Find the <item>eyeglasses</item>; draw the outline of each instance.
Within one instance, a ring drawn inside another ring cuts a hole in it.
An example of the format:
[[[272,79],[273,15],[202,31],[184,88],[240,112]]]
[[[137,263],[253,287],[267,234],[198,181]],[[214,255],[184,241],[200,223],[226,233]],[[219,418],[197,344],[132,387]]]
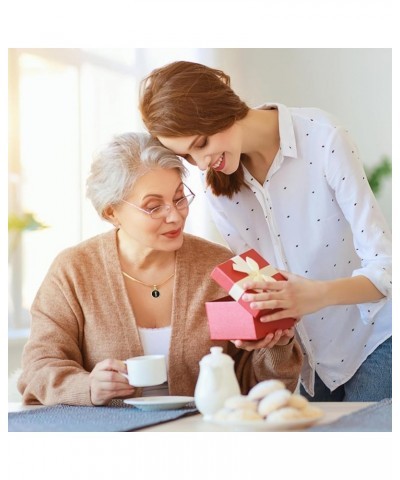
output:
[[[122,202],[132,206],[146,214],[151,216],[151,218],[156,219],[166,218],[169,214],[172,207],[176,208],[178,210],[183,210],[187,209],[194,199],[195,195],[190,189],[190,188],[185,185],[184,186],[188,189],[190,193],[173,202],[173,205],[168,204],[164,204],[149,210],[143,209],[134,204],[122,199]]]

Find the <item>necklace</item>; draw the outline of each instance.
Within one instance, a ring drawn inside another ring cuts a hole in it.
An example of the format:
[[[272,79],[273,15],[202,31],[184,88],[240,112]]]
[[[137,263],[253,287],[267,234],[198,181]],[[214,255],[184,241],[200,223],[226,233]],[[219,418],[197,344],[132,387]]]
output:
[[[153,298],[157,298],[160,296],[159,287],[160,287],[166,283],[173,277],[175,273],[174,273],[163,282],[157,285],[156,284],[150,285],[143,282],[132,277],[125,272],[123,270],[122,272],[123,275],[131,280],[147,287],[152,288],[152,290],[151,294]]]

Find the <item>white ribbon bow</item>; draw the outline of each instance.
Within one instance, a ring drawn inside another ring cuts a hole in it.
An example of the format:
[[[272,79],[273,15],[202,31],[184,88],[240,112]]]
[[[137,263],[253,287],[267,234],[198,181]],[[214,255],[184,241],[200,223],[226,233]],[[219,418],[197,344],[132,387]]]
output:
[[[260,268],[258,264],[255,260],[250,257],[246,257],[246,261],[238,255],[232,258],[233,265],[232,266],[235,271],[241,272],[247,274],[247,276],[235,283],[231,288],[229,292],[229,295],[236,300],[238,300],[244,292],[243,284],[250,280],[255,281],[276,281],[272,276],[278,273],[276,269],[270,265]]]
[[[271,276],[277,273],[277,272],[273,267],[269,266],[264,267],[261,269],[256,261],[250,257],[246,257],[246,260],[239,256],[237,256],[232,259],[233,263],[233,269],[242,273],[246,273],[251,280],[256,281],[266,280],[267,281],[277,281]],[[263,273],[270,273],[270,275],[266,275]]]

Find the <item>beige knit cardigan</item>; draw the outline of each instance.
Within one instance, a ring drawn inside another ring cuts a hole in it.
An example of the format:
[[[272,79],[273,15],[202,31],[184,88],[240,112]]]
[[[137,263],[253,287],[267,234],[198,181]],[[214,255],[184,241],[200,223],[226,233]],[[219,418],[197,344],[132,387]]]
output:
[[[143,351],[135,319],[127,294],[118,256],[116,229],[92,238],[64,251],[54,260],[38,292],[31,309],[32,318],[31,335],[24,349],[22,362],[23,372],[17,385],[25,403],[91,405],[89,374],[97,363],[107,358],[123,359],[142,355]],[[210,271],[218,264],[230,258],[233,254],[224,247],[185,233],[183,245],[177,253],[173,292],[174,297],[171,320],[171,337],[168,378],[170,395],[193,395],[199,371],[199,362],[203,356],[209,353],[211,345],[220,345],[235,361],[235,370],[243,393],[247,393],[252,386],[263,379],[281,378],[292,392],[296,386],[301,366],[301,354],[297,343],[293,341],[288,345],[249,352],[238,349],[229,341],[210,341],[204,302],[225,296],[225,292],[210,278]],[[136,388],[135,395],[140,397],[142,389]],[[156,298],[153,306],[157,308]]]

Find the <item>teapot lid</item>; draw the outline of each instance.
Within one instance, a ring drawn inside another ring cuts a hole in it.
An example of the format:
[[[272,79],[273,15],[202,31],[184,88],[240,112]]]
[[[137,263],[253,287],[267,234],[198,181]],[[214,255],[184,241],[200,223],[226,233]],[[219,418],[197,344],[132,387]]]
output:
[[[223,353],[223,348],[219,346],[215,346],[210,348],[210,354],[206,355],[201,359],[200,364],[202,365],[213,366],[230,365],[234,362],[232,358],[228,355]]]

